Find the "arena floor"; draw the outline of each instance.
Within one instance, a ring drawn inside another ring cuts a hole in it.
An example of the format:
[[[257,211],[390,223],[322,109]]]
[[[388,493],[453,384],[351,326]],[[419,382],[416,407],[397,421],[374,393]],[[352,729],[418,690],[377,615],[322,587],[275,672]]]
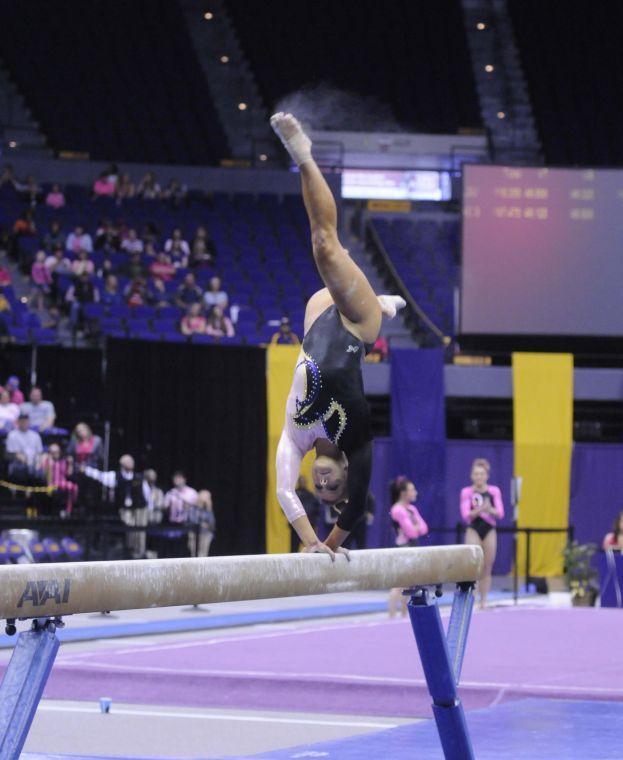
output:
[[[29,760],[57,755],[130,758],[308,757],[367,758],[382,753],[391,758],[442,758],[426,687],[409,623],[403,619],[389,620],[381,611],[356,612],[384,605],[384,594],[342,594],[321,600],[287,600],[215,606],[209,611],[176,610],[119,613],[115,616],[80,616],[68,621],[65,638],[73,631],[78,640],[64,642],[25,748]],[[526,598],[516,607],[501,599],[494,608],[474,615],[460,689],[478,758],[581,758],[585,760],[620,757],[617,738],[623,726],[623,665],[613,652],[620,625],[620,611],[560,607],[542,598]],[[133,627],[156,632],[119,638],[120,626]],[[112,698],[111,713],[100,714],[99,698]],[[178,630],[208,620],[212,627],[201,630]],[[6,662],[11,650],[0,650],[0,662]],[[169,623],[172,633],[161,632]]]

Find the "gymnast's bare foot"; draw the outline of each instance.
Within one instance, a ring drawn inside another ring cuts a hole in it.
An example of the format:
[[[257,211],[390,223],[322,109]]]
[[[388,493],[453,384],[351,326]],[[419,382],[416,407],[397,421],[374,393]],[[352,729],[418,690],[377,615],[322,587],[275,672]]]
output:
[[[300,123],[293,115],[288,113],[279,112],[270,117],[270,122],[271,126],[281,140],[286,149],[295,163],[299,166],[306,161],[311,160],[311,148],[312,144],[310,139],[304,132]]]

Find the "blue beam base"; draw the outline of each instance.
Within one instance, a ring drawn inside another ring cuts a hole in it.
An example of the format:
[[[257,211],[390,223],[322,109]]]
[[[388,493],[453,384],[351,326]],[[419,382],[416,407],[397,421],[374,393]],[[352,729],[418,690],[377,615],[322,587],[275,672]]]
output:
[[[32,630],[20,633],[0,688],[0,759],[5,760],[18,760],[55,659],[60,643],[56,635],[56,627],[55,622],[35,619]]]
[[[442,593],[439,587],[433,596],[430,589],[425,587],[410,590],[406,592],[411,596],[408,609],[426,680],[433,702],[433,710],[444,754],[445,760],[474,760],[475,757],[468,731],[463,708],[457,693],[457,685],[463,659],[473,602],[473,584],[459,584],[455,596],[448,633],[448,641],[445,635],[436,597]]]

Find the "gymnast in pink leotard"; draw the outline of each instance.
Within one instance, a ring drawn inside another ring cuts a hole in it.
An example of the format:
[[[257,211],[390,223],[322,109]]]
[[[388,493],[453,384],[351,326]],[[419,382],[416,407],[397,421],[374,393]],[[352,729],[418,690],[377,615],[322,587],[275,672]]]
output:
[[[501,492],[499,488],[488,483],[490,468],[489,462],[485,459],[477,459],[473,461],[471,473],[472,485],[462,489],[460,497],[460,511],[462,520],[467,524],[464,543],[482,546],[484,556],[484,564],[481,578],[478,585],[480,597],[480,605],[483,610],[486,606],[487,596],[491,588],[492,576],[492,570],[497,550],[496,522],[504,517],[504,509]]]
[[[413,482],[404,476],[399,476],[390,483],[390,497],[393,505],[390,510],[390,514],[395,530],[395,546],[417,546],[418,539],[428,533],[428,526],[415,504],[417,497],[417,491]],[[401,588],[395,588],[390,591],[389,604],[389,611],[390,617],[394,616],[400,606],[403,616],[406,616],[407,608],[407,597],[403,595]]]

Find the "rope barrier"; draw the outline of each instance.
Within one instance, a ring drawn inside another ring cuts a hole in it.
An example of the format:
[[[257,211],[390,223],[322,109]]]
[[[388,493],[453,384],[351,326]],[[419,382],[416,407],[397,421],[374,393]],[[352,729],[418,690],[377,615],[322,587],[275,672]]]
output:
[[[26,486],[2,480],[0,480],[0,487],[16,491],[24,492],[28,494],[35,493],[46,493],[50,495],[57,490],[57,487],[53,485],[41,486]]]

